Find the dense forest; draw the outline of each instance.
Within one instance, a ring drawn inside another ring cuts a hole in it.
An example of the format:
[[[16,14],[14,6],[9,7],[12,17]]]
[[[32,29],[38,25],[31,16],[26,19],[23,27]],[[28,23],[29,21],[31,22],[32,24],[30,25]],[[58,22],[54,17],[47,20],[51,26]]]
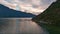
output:
[[[43,21],[48,23],[46,24],[51,24],[59,26],[60,24],[60,0],[56,0],[58,1],[52,3],[44,12],[40,14],[35,17],[32,18],[33,21],[40,23],[40,21]]]

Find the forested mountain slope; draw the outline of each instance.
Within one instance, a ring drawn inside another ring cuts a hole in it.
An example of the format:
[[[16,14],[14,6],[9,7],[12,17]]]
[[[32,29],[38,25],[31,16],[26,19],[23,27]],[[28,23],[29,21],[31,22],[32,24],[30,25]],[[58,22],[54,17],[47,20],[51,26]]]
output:
[[[35,17],[32,18],[33,21],[37,22],[42,21],[47,22],[51,24],[53,24],[60,25],[60,0],[56,0],[58,1],[52,3],[44,12],[40,14]]]

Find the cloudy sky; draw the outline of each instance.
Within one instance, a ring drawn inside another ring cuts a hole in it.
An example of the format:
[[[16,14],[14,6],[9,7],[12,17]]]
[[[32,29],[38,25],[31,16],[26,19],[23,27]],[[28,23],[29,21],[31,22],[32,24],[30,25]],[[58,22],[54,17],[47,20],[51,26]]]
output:
[[[55,0],[0,0],[0,4],[2,4],[10,8],[11,9],[12,9],[24,12],[31,13],[37,15],[42,12],[47,8],[48,8],[48,7],[51,3],[57,1]]]

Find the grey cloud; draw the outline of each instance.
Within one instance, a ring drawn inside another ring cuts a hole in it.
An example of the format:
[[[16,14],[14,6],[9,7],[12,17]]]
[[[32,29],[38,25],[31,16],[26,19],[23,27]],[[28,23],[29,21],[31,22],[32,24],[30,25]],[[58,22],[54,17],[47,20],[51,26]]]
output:
[[[51,3],[51,0],[41,0],[42,5],[43,4],[47,4]]]
[[[43,10],[44,9],[48,8],[48,6],[52,4],[52,3],[56,1],[57,0],[39,0],[41,1],[40,4],[40,8],[41,6]]]
[[[4,0],[11,3],[12,0]]]
[[[4,0],[7,1],[9,3],[14,3],[13,0]]]
[[[43,5],[48,5],[57,0],[41,0],[40,4]]]
[[[17,0],[24,3],[30,3],[32,1],[30,0]]]
[[[40,7],[37,5],[32,5],[33,9],[34,8]]]

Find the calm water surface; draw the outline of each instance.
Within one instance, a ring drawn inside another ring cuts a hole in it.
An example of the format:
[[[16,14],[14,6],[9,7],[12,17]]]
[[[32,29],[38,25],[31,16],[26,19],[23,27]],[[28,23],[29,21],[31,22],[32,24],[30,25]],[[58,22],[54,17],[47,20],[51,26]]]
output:
[[[31,21],[31,18],[1,18],[0,21],[0,34],[48,34],[48,32],[46,31],[40,26],[34,22]]]

